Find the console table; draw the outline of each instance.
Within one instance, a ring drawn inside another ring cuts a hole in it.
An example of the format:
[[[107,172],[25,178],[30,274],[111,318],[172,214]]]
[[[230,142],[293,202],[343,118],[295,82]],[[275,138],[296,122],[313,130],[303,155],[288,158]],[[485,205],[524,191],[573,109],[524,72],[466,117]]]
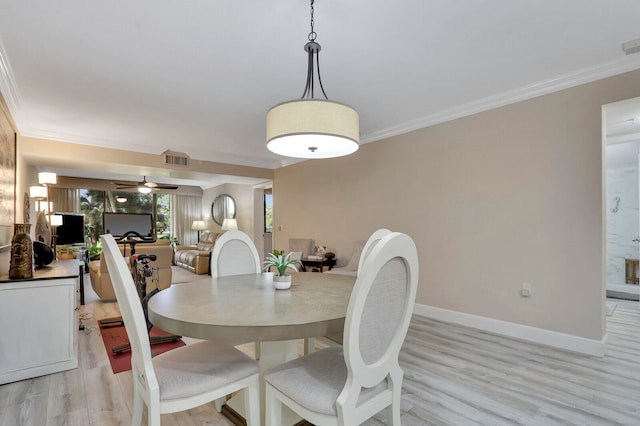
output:
[[[316,259],[302,258],[301,261],[303,267],[303,271],[307,271],[307,267],[315,268],[319,268],[319,271],[322,272],[324,266],[327,266],[330,271],[336,263],[335,258],[328,259],[326,258],[320,259]]]
[[[33,279],[8,279],[8,271],[0,276],[0,352],[0,385],[7,383],[76,368],[78,367],[77,344],[76,288],[80,277],[81,264],[77,259],[71,260],[56,260],[49,266],[36,270]]]

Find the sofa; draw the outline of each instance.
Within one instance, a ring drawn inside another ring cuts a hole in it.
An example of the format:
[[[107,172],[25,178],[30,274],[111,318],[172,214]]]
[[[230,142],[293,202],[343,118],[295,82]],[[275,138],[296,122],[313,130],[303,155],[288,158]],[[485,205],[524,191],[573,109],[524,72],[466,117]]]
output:
[[[359,264],[361,255],[366,242],[361,240],[358,240],[352,253],[351,257],[349,261],[345,266],[339,267],[335,267],[325,273],[345,275],[357,277]]]
[[[144,254],[156,254],[156,261],[151,263],[153,269],[158,268],[158,283],[157,288],[161,290],[167,288],[171,285],[172,277],[172,269],[173,251],[169,240],[158,240],[154,243],[139,243],[135,245],[135,252],[137,255]],[[116,297],[108,270],[101,252],[99,260],[89,261],[89,269],[91,284],[94,291],[102,300],[114,300]],[[130,256],[130,245],[117,244],[125,257]],[[156,286],[151,278],[147,278],[147,294],[157,287]]]
[[[177,245],[174,252],[175,265],[186,269],[197,274],[205,274],[210,273],[210,255],[217,240],[223,233],[205,231],[200,236],[198,244],[194,245]]]

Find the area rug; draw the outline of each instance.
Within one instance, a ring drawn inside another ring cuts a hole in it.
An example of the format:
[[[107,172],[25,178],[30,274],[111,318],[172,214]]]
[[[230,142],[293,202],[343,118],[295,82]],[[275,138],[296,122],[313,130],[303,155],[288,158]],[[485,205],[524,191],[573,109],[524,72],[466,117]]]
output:
[[[128,343],[128,337],[124,326],[114,326],[116,327],[101,326],[100,331],[113,373],[116,374],[125,371],[131,370],[131,355],[130,351],[125,351],[119,354],[113,354],[111,348]],[[151,348],[154,356],[185,345],[182,340],[177,340],[179,341],[153,344]],[[150,333],[151,336],[160,336],[170,334],[153,326]]]
[[[617,306],[617,303],[607,301],[606,304],[606,316],[611,316],[615,310]]]

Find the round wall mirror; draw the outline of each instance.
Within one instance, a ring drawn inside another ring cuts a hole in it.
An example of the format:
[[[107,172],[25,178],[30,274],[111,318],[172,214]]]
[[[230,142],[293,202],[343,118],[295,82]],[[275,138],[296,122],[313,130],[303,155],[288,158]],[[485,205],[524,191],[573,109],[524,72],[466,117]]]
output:
[[[235,218],[236,213],[236,209],[235,202],[232,196],[225,194],[219,194],[214,200],[211,207],[211,212],[213,220],[219,225],[222,226],[224,219],[230,219]]]

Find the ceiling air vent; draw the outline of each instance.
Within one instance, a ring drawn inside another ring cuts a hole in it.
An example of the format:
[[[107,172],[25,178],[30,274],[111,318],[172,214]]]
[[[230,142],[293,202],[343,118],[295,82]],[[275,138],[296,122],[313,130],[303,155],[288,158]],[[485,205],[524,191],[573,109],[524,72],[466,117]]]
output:
[[[172,166],[189,167],[190,157],[185,153],[177,152],[168,150],[162,153],[164,160],[164,165]]]

